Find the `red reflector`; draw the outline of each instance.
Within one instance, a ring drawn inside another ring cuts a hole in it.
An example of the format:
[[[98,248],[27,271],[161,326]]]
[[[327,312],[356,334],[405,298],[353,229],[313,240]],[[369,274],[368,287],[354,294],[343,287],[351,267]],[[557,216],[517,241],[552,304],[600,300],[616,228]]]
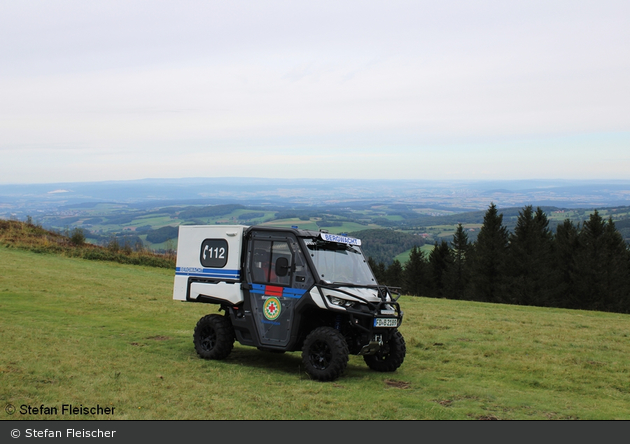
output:
[[[274,296],[282,296],[283,291],[283,287],[273,286],[267,285],[265,290],[265,294],[267,295]]]

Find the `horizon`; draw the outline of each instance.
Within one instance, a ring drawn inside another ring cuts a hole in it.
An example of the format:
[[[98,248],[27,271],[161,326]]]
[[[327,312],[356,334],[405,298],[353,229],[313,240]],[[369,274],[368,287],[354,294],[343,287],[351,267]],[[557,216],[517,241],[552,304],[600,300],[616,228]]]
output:
[[[192,176],[188,177],[146,177],[130,179],[112,179],[75,181],[69,180],[49,182],[0,182],[0,187],[26,186],[72,185],[116,183],[137,182],[215,181],[234,181],[238,180],[251,181],[283,182],[302,181],[325,182],[338,182],[342,181],[353,182],[378,182],[444,184],[469,184],[502,183],[509,184],[522,183],[593,184],[630,184],[630,178],[625,179],[615,178],[603,178],[575,179],[554,177],[550,178],[491,179],[442,178],[438,179],[408,178],[355,178],[333,177],[328,178],[320,177],[275,177],[253,176],[215,176],[209,177]]]
[[[630,206],[630,181],[598,180],[472,180],[342,179],[308,179],[222,177],[218,178],[143,179],[137,180],[19,184],[0,184],[0,216],[6,217],[54,211],[58,208],[85,203],[116,203],[126,205],[216,205],[232,203],[281,207],[304,206],[328,206],[351,205],[360,203],[408,205],[457,211],[484,210],[493,202],[498,208],[522,207],[527,205],[564,208],[596,208]]]
[[[473,184],[499,182],[504,183],[538,182],[577,183],[615,183],[630,184],[630,178],[590,178],[586,179],[576,178],[575,179],[558,177],[538,178],[499,179],[485,178],[480,179],[466,178],[443,178],[435,179],[413,178],[364,178],[342,177],[281,177],[259,176],[193,176],[171,177],[156,177],[143,177],[132,179],[107,179],[85,180],[68,180],[48,182],[0,182],[0,186],[56,185],[71,184],[97,184],[108,183],[161,181],[165,182],[184,181],[210,181],[233,180],[260,181],[276,181],[285,182],[302,180],[307,181],[332,182],[337,181],[360,182],[401,182],[452,183],[469,183]]]

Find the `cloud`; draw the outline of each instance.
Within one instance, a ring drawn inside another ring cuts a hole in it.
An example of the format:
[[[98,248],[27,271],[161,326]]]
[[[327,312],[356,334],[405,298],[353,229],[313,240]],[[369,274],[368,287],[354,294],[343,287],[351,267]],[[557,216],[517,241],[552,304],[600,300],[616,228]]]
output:
[[[272,173],[294,177],[304,164],[321,163],[333,165],[336,158],[364,153],[352,175],[383,175],[383,167],[406,175],[425,174],[425,160],[448,162],[452,170],[475,175],[470,163],[494,175],[507,164],[519,164],[523,174],[537,175],[542,170],[532,161],[522,161],[540,153],[531,140],[538,140],[555,159],[572,152],[565,175],[588,173],[594,149],[622,165],[615,134],[626,142],[630,131],[630,60],[626,55],[630,46],[630,29],[626,24],[630,3],[613,1],[531,2],[329,2],[305,3],[281,1],[249,2],[68,2],[22,2],[8,3],[0,19],[0,82],[0,153],[26,170],[3,171],[0,181],[49,180],[93,174],[122,178],[143,178],[146,165],[171,177],[183,177],[200,168],[180,163],[180,157],[221,159],[223,169],[234,168],[231,158],[216,153],[239,153],[240,168],[255,175],[259,162],[274,167],[266,158],[292,166]],[[558,141],[586,134],[587,151]],[[624,174],[610,164],[597,169],[597,174]],[[347,169],[331,167],[321,177],[350,174]]]

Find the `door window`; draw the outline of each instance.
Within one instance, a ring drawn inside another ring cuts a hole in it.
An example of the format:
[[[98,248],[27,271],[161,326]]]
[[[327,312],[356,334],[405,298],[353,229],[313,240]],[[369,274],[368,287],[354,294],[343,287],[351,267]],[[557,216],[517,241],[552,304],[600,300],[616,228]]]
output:
[[[293,263],[293,259],[289,244],[285,241],[277,241],[255,240],[253,244],[252,275],[253,281],[257,283],[267,283],[279,285],[290,285],[291,281],[291,275],[290,271]],[[288,269],[284,265],[288,263]]]

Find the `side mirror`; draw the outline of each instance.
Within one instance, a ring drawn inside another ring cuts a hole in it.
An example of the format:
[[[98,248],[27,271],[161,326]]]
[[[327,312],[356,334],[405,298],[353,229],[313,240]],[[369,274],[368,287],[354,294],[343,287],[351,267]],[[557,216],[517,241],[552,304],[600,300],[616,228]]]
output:
[[[288,275],[289,269],[289,262],[287,258],[283,257],[279,257],[276,261],[275,266],[275,272],[276,276],[280,277],[284,277]]]

